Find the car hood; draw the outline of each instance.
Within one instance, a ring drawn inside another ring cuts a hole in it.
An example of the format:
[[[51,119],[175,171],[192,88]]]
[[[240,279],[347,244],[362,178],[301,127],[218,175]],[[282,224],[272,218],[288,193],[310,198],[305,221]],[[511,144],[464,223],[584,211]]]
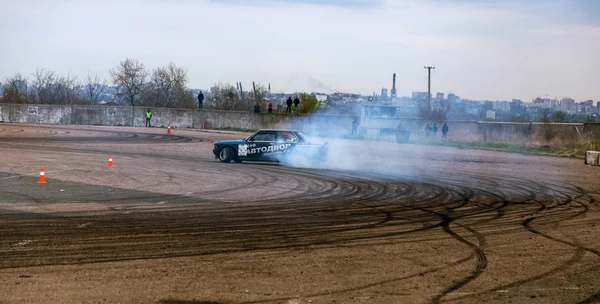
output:
[[[215,142],[215,144],[220,145],[229,145],[244,144],[247,142],[244,140],[223,140],[225,141],[221,141]]]

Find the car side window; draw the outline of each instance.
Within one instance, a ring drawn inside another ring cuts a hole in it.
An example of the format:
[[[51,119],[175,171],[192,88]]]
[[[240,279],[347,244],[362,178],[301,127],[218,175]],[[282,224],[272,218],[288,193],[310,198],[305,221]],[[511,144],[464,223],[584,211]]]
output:
[[[281,132],[280,134],[279,132],[278,142],[292,143],[296,143],[298,142],[298,138],[297,137],[294,133],[290,132]]]
[[[276,137],[274,132],[259,132],[261,133],[257,133],[252,139],[252,141],[263,142],[274,142]]]

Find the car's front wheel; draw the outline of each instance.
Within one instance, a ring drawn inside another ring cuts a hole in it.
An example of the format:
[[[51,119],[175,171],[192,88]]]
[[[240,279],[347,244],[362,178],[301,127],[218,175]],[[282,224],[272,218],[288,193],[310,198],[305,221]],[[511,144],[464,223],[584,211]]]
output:
[[[234,150],[230,147],[225,147],[221,149],[219,153],[219,160],[224,163],[228,163],[232,161],[234,158]]]

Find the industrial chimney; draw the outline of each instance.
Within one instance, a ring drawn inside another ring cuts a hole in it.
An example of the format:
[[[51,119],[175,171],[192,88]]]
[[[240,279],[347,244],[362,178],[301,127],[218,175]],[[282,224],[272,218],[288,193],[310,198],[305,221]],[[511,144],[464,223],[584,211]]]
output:
[[[391,91],[391,97],[392,99],[396,98],[396,73],[393,73],[393,85]]]

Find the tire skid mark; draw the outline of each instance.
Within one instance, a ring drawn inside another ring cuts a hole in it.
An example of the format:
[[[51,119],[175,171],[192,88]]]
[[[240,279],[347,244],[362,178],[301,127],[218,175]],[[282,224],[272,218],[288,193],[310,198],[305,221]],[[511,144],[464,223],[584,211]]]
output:
[[[455,232],[450,228],[450,224],[455,220],[447,216],[444,216],[444,220],[442,226],[444,231],[463,244],[469,247],[475,255],[477,263],[475,269],[466,277],[445,289],[438,295],[432,299],[432,303],[440,303],[441,300],[450,293],[459,289],[478,277],[484,270],[487,266],[487,258],[481,247],[485,244],[485,240],[482,235],[481,235],[469,227],[462,225],[457,225],[464,228],[465,228],[476,236],[480,244],[479,245],[473,244]]]
[[[578,247],[573,253],[573,254],[569,260],[562,264],[538,275],[534,276],[521,280],[506,284],[490,289],[478,292],[468,295],[452,297],[453,298],[444,300],[444,302],[452,302],[459,301],[478,296],[512,288],[518,287],[527,283],[537,281],[541,279],[545,278],[557,273],[562,272],[568,269],[579,262],[583,258],[585,254],[585,250]]]
[[[275,182],[289,183],[290,187],[279,193],[250,201],[233,203],[201,198],[168,198],[169,206],[147,208],[139,197],[122,201],[130,207],[114,211],[135,210],[139,213],[110,218],[81,216],[78,221],[93,222],[83,231],[72,231],[65,225],[74,219],[52,218],[43,221],[55,228],[53,236],[62,241],[60,246],[44,248],[45,242],[38,242],[17,252],[26,258],[16,259],[15,252],[0,249],[0,268],[28,267],[33,265],[78,264],[243,252],[271,252],[283,249],[353,247],[363,241],[387,243],[415,242],[448,238],[434,235],[425,239],[416,233],[438,228],[466,248],[464,257],[446,266],[428,269],[420,273],[333,291],[342,294],[383,284],[390,284],[475,260],[477,265],[467,273],[457,274],[461,279],[436,296],[435,301],[454,301],[472,296],[454,297],[452,293],[474,280],[486,270],[487,260],[483,248],[489,235],[528,227],[540,233],[538,226],[556,224],[584,215],[597,201],[593,196],[571,185],[534,182],[519,178],[500,178],[496,176],[469,172],[454,173],[451,177],[444,171],[444,180],[416,179],[414,175],[392,175],[292,168],[277,166],[238,166],[233,164],[226,169],[234,172],[241,181],[235,188],[196,192],[197,195],[219,194],[229,191],[262,187]],[[538,276],[510,283],[514,287],[571,267],[587,251],[598,254],[596,249],[584,247],[576,241],[558,240],[575,248],[575,253],[567,263]],[[180,160],[204,166],[210,170],[224,165],[189,157],[167,156],[171,160]],[[180,177],[161,170],[161,176],[170,181],[193,179],[193,176]],[[33,239],[30,231],[10,235],[9,239]],[[15,223],[0,228],[0,233],[15,231]],[[456,232],[456,226],[467,231],[469,236]],[[160,136],[153,135],[148,140],[162,141]],[[265,299],[254,303],[273,302],[278,299]],[[42,229],[37,236],[43,238],[47,232]],[[70,246],[86,249],[77,253]],[[95,252],[96,256],[87,255],[83,252]],[[137,158],[144,154],[130,153]],[[524,218],[532,218],[525,225]],[[318,292],[312,296],[326,295]],[[156,158],[165,156],[147,155]]]

